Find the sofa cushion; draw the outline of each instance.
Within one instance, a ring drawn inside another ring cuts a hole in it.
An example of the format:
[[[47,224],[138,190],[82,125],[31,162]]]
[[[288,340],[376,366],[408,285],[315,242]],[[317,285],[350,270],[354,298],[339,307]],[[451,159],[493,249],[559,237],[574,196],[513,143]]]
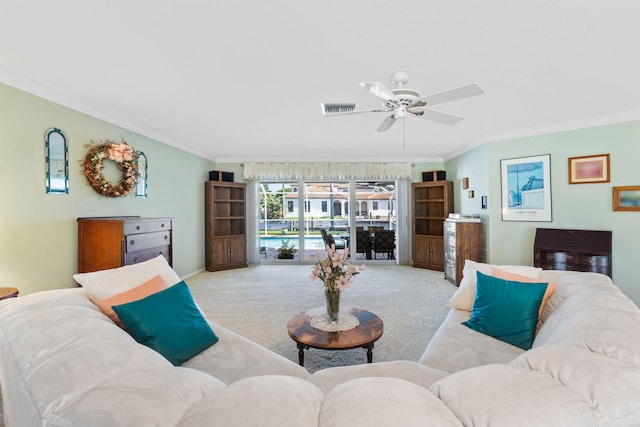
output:
[[[640,367],[583,349],[573,348],[562,346],[543,346],[525,352],[510,364],[547,374],[566,386],[589,402],[599,419],[600,424],[627,425],[640,425]]]
[[[137,301],[167,288],[168,286],[165,280],[159,275],[158,275],[141,285],[130,290],[105,299],[94,301],[100,310],[119,326],[123,327],[122,323],[111,306],[120,305],[128,302]]]
[[[609,277],[595,273],[585,273],[567,272],[554,279],[558,286],[544,311],[549,313],[532,346],[537,347],[544,345],[557,345],[581,348],[629,363],[640,366],[640,310],[621,290],[613,285]]]
[[[317,371],[308,378],[309,381],[317,386],[327,395],[333,388],[342,383],[353,379],[365,377],[393,377],[403,379],[414,383],[427,389],[431,384],[449,374],[448,372],[436,369],[411,361],[389,361],[369,364],[354,365],[328,368]]]
[[[208,395],[227,386],[209,375],[194,370],[171,366],[168,362],[166,367],[143,369],[115,376],[99,386],[89,389],[76,399],[67,401],[65,405],[57,409],[46,422],[41,420],[40,425],[61,426],[90,426],[94,427],[121,426],[180,426],[184,416],[195,405]]]
[[[81,273],[73,275],[74,280],[86,289],[90,299],[93,301],[102,300],[129,290],[141,285],[159,274],[169,286],[179,282],[180,278],[169,265],[164,256],[160,255],[155,258],[141,263],[116,268],[87,273]]]
[[[526,350],[530,348],[534,340],[540,307],[547,285],[546,283],[524,283],[505,280],[485,275],[477,271],[477,289],[473,309],[470,319],[462,324],[476,331],[496,338],[500,340],[517,346]]]
[[[155,350],[166,358],[174,365],[180,365],[194,356],[217,342],[218,338],[202,315],[195,303],[185,282],[183,281],[171,287],[142,299],[115,306],[113,308],[125,327],[138,342]]]
[[[461,310],[472,311],[476,290],[476,272],[478,271],[490,276],[492,267],[497,267],[504,271],[521,275],[533,279],[537,279],[542,269],[540,268],[517,265],[495,265],[466,260],[463,269],[463,277],[460,283],[459,287],[446,306]]]
[[[337,386],[329,393],[325,397],[320,413],[319,426],[392,426],[396,427],[433,426],[443,427],[450,426],[462,427],[462,424],[445,404],[440,401],[427,389],[408,381],[397,378],[387,377],[369,377],[350,380]]]
[[[462,322],[468,320],[471,312],[463,310],[451,309],[447,316],[426,347],[418,362],[433,368],[449,372],[455,372],[474,367],[495,363],[508,363],[525,351],[518,347],[477,332],[463,325]]]
[[[22,420],[7,425],[41,425],[75,401],[80,401],[85,394],[115,379],[132,373],[172,367],[168,361],[156,352],[135,342],[132,337],[109,321],[87,297],[85,289],[73,288],[32,293],[0,304],[0,337],[2,351],[0,359],[3,367],[3,376],[9,372],[14,376],[10,387],[3,387],[5,410],[5,420]],[[25,419],[34,412],[38,415],[38,423],[32,424]],[[14,400],[9,388],[27,399]],[[84,425],[70,423],[52,423],[56,425]]]
[[[208,319],[208,322],[219,338],[218,343],[206,349],[183,364],[182,367],[199,370],[213,376],[226,384],[230,384],[248,377],[260,375],[285,375],[306,379],[310,373],[303,367],[296,363]]]
[[[509,365],[496,364],[473,368],[452,374],[433,384],[429,389],[467,426],[513,427],[525,425],[530,426],[594,427],[598,425],[597,421],[591,410],[589,402],[549,376],[542,373]]]
[[[318,388],[304,380],[293,377],[273,375],[266,375],[246,378],[211,393],[192,407],[178,425],[185,427],[190,426],[253,426],[257,427],[318,426],[318,418],[324,395]]]

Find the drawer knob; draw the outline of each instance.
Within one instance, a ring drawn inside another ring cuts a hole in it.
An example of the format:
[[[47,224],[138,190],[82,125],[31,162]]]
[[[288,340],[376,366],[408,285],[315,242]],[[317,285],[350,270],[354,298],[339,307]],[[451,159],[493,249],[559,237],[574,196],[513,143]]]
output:
[[[135,262],[133,263],[138,263],[139,262],[139,258],[138,257],[134,257],[133,261]]]
[[[164,223],[161,223],[161,228],[164,228],[165,224],[164,226]]]
[[[164,239],[167,240],[168,238],[167,234],[166,236],[165,234]]]
[[[136,230],[140,230],[141,226],[140,228],[140,225],[137,225],[136,228]]]
[[[134,245],[135,244],[135,240],[131,240],[130,243],[130,245]]]

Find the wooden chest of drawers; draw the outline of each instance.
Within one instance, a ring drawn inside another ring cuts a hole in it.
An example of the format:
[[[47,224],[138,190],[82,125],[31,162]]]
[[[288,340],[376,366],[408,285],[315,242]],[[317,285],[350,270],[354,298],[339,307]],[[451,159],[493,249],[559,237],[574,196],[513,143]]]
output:
[[[78,272],[81,273],[120,267],[146,261],[162,254],[168,262],[172,266],[172,218],[144,218],[136,216],[126,216],[124,217],[102,217],[78,218]]]

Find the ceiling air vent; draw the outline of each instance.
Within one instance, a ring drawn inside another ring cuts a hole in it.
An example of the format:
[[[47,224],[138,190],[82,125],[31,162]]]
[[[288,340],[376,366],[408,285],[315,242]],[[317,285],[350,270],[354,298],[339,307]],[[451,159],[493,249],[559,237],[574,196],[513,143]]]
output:
[[[344,113],[353,112],[358,104],[348,103],[321,103],[321,106],[323,115],[335,113]]]

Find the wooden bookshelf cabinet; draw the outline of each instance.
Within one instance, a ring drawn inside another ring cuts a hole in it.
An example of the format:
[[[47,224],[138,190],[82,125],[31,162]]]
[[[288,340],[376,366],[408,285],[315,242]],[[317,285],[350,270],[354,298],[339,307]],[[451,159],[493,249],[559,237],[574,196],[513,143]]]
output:
[[[413,203],[413,259],[415,267],[444,271],[444,248],[443,235],[444,221],[453,210],[453,183],[449,181],[436,181],[432,182],[412,183]]]
[[[246,184],[216,181],[206,181],[205,186],[205,262],[207,271],[213,271],[243,267],[247,267],[246,244]]]
[[[480,222],[471,222],[462,220],[446,219],[444,227],[445,269],[444,267],[445,278],[454,284],[458,286],[462,278],[462,273],[466,259],[478,262],[484,262],[483,243],[483,224]]]

